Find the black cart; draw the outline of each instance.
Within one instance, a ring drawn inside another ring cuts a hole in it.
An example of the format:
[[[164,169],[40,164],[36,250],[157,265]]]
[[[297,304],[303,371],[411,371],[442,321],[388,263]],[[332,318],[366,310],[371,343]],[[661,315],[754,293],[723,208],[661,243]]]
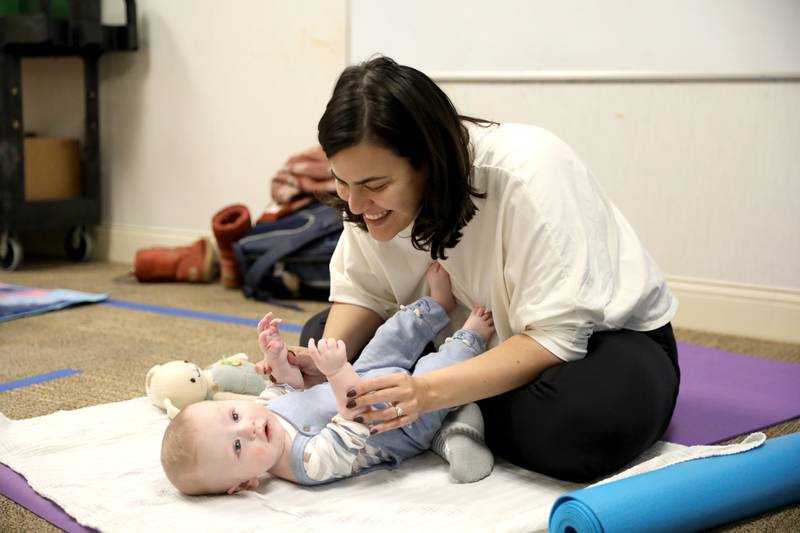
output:
[[[100,223],[100,170],[98,80],[98,59],[104,52],[134,50],[138,48],[136,0],[125,0],[126,22],[124,26],[102,25],[100,0],[40,0],[34,12],[6,14],[0,17],[0,136],[0,268],[13,271],[22,263],[23,249],[17,235],[18,230],[68,228],[65,243],[66,256],[78,262],[89,259],[92,249],[92,240],[86,228]],[[85,139],[81,151],[80,196],[57,200],[25,201],[24,136],[22,99],[21,58],[43,56],[74,56],[82,58],[84,69],[85,115]]]

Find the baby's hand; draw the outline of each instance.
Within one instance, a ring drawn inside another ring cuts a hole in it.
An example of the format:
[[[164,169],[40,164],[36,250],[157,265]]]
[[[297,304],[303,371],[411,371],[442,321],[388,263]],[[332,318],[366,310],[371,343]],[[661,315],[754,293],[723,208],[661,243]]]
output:
[[[282,323],[282,319],[273,317],[272,312],[268,312],[259,322],[257,328],[257,334],[260,335],[264,330],[271,329],[271,335],[277,333],[279,326]]]
[[[308,346],[309,353],[317,368],[329,377],[337,373],[344,367],[347,362],[346,347],[344,341],[330,338],[326,340],[322,338],[319,343],[315,344],[314,339],[309,339]]]
[[[288,360],[288,350],[279,330],[282,319],[274,318],[270,312],[258,323],[258,341],[264,356],[261,366],[263,373],[267,367],[275,383],[286,383],[299,390],[304,387],[304,380],[300,369]]]

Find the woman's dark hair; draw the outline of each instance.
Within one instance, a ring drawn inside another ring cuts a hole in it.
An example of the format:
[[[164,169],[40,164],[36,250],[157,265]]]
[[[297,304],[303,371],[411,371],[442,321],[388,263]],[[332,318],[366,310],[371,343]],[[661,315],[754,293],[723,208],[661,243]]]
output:
[[[337,81],[333,94],[318,125],[318,139],[328,158],[347,148],[366,140],[390,150],[398,156],[407,159],[415,170],[424,170],[427,176],[420,211],[413,224],[412,243],[418,250],[429,250],[433,259],[446,259],[445,250],[456,246],[462,235],[462,230],[478,210],[472,198],[483,198],[487,195],[471,186],[472,155],[470,150],[468,133],[461,121],[485,124],[492,122],[459,115],[447,95],[427,76],[416,69],[398,64],[390,58],[381,56],[345,69]],[[345,221],[353,222],[366,231],[363,217],[350,212],[347,203],[330,194],[324,201],[343,212]]]

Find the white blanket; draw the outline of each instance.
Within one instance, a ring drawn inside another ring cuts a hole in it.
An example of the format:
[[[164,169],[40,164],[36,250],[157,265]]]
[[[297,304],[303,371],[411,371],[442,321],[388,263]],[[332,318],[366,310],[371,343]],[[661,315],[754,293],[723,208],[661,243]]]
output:
[[[36,492],[54,501],[81,524],[107,532],[205,531],[210,532],[292,531],[392,532],[397,531],[546,531],[550,507],[559,495],[582,486],[545,477],[499,461],[490,477],[473,484],[452,484],[447,477],[447,464],[430,452],[408,461],[397,469],[380,471],[318,487],[304,487],[271,478],[255,492],[245,492],[230,496],[184,497],[169,484],[160,467],[159,452],[162,433],[169,420],[144,397],[132,400],[55,413],[32,419],[13,421],[0,414],[0,462],[21,473]],[[659,456],[643,468],[649,470],[671,462],[720,453],[715,447],[686,448],[677,444],[657,443],[639,462]],[[752,441],[724,449],[727,454],[760,444]]]

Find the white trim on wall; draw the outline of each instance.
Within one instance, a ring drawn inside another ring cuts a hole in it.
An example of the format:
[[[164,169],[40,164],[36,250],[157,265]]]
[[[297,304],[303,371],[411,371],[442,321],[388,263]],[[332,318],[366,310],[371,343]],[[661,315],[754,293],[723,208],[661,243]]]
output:
[[[667,276],[668,284],[680,301],[679,310],[672,324],[681,328],[800,344],[800,290],[759,286],[677,276]],[[211,232],[117,224],[104,224],[95,228],[96,246],[95,258],[132,264],[137,250],[153,246],[187,246],[199,238],[206,237],[216,244]]]
[[[719,73],[710,73],[659,71],[544,71],[519,70],[515,71],[435,71],[427,73],[433,80],[440,83],[453,82],[476,83],[537,82],[551,82],[555,83],[572,82],[651,82],[741,82],[764,81],[783,81],[800,80],[800,72],[759,72],[745,73],[741,72]]]
[[[678,312],[673,322],[674,326],[688,329],[792,343],[800,343],[800,290],[785,288],[768,287],[675,276],[666,276],[669,286],[680,302]]]
[[[174,228],[167,228],[122,224],[111,224],[105,223],[93,228],[96,244],[94,258],[98,260],[105,260],[133,264],[136,251],[145,248],[158,246],[169,247],[186,246],[191,244],[200,238],[207,237],[216,247],[216,243],[210,231],[191,230]]]

